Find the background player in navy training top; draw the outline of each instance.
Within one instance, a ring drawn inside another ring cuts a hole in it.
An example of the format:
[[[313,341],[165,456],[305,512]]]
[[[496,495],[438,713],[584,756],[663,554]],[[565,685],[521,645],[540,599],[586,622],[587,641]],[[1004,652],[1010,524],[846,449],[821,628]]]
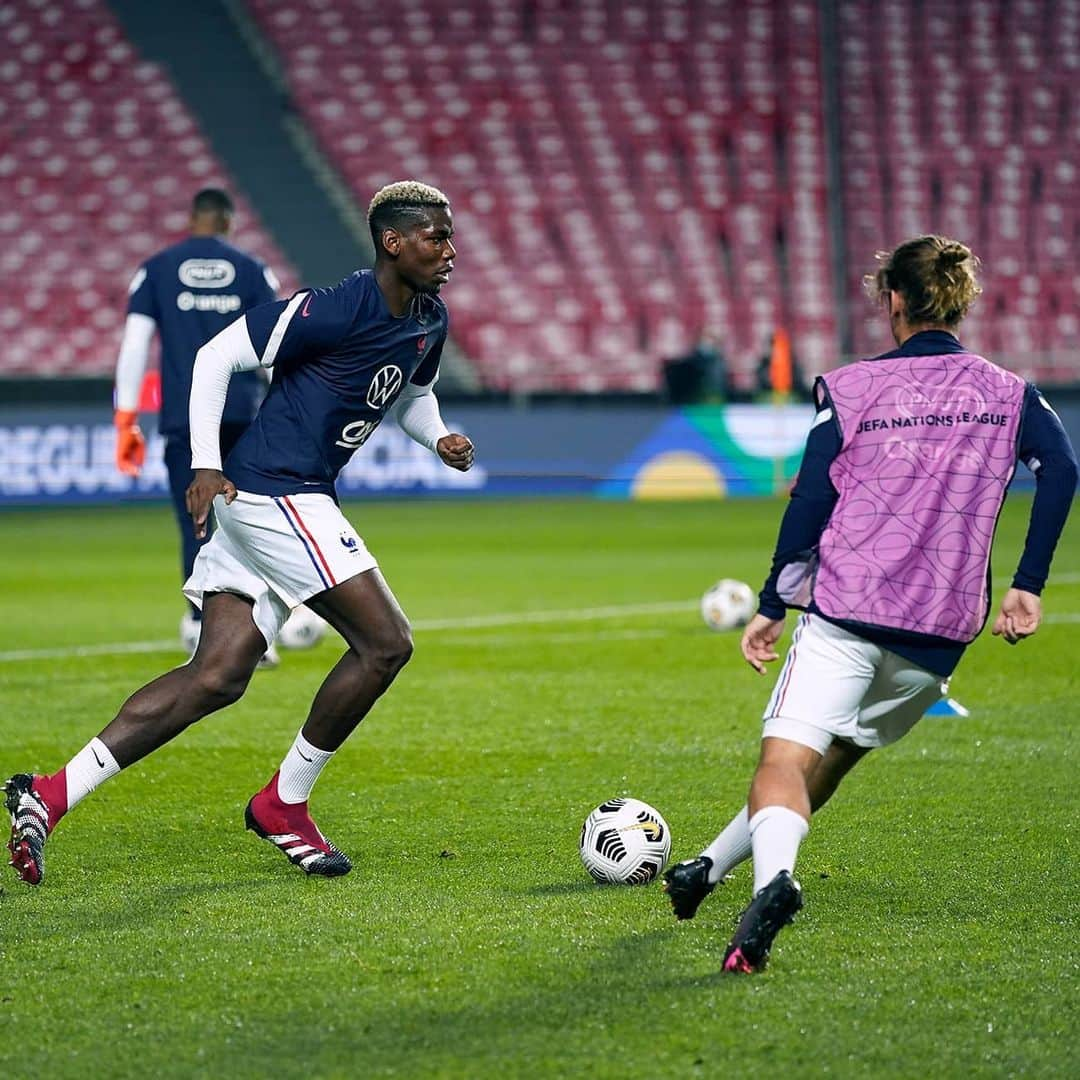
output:
[[[188,406],[196,351],[247,309],[276,300],[278,284],[270,268],[223,240],[231,228],[234,206],[224,190],[209,188],[198,191],[191,204],[190,237],[155,254],[140,267],[131,283],[127,317],[116,370],[116,461],[119,471],[136,477],[145,461],[145,441],[137,422],[138,402],[154,333],[161,334],[161,404],[158,427],[165,439],[165,459],[171,495],[181,536],[182,581],[189,577],[200,545],[185,505],[185,492],[192,479]],[[221,425],[222,451],[227,454],[254,416],[265,390],[265,381],[257,372],[239,374],[230,386]],[[181,622],[181,640],[190,655],[198,639],[200,612],[194,604]]]
[[[349,647],[316,693],[306,721],[274,777],[248,802],[246,824],[309,874],[340,875],[352,868],[348,857],[326,841],[308,814],[307,798],[322,768],[393,680],[413,651],[409,624],[368,551],[337,505],[333,482],[340,470],[393,406],[401,428],[455,469],[469,470],[474,458],[470,439],[446,432],[433,391],[448,323],[446,307],[436,295],[449,278],[455,255],[450,207],[444,194],[426,185],[407,180],[378,191],[368,212],[377,257],[373,271],[357,272],[334,288],[302,291],[287,301],[261,306],[235,322],[198,351],[190,407],[194,478],[186,497],[199,536],[206,532],[211,502],[219,528],[198,555],[185,595],[203,607],[203,630],[193,659],[132,694],[111,723],[61,770],[51,775],[16,775],[6,783],[6,801],[12,816],[11,862],[23,880],[36,885],[43,876],[43,843],[62,815],[102,782],[164,744],[197,720],[242,696],[257,662],[293,607],[304,603],[331,623]],[[273,365],[273,383],[256,419],[239,440],[222,469],[218,427],[233,374]]]

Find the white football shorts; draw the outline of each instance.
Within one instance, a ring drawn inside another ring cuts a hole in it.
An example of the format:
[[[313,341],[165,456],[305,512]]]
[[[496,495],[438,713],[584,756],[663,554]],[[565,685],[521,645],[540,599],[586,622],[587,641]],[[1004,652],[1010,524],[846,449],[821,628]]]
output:
[[[947,692],[948,681],[892,652],[815,615],[803,614],[797,623],[789,650],[764,714],[763,737],[778,737],[799,743],[824,754],[834,739],[842,738],[864,748],[876,748],[897,741],[915,725],[928,708]]]
[[[227,592],[249,597],[253,602],[253,620],[269,644],[273,642],[292,609],[312,597],[378,565],[334,500],[325,494],[259,495],[241,491],[229,506],[221,495],[214,499],[213,511],[216,528],[209,542],[200,549],[190,577],[183,587],[184,595],[201,609],[205,593]]]

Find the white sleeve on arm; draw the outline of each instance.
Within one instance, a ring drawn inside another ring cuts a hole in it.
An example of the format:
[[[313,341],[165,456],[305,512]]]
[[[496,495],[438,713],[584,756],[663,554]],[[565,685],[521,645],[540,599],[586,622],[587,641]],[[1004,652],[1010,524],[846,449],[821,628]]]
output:
[[[150,347],[156,328],[156,321],[146,314],[131,313],[127,315],[116,368],[116,409],[123,411],[137,411],[143,380],[148,363]]]
[[[441,417],[438,402],[433,391],[434,382],[426,386],[418,386],[411,383],[407,383],[395,407],[396,418],[399,425],[413,440],[435,453],[437,441],[449,433]]]
[[[189,419],[193,469],[221,469],[220,440],[220,425],[230,378],[234,372],[257,369],[260,364],[251,342],[245,317],[240,317],[199,349],[195,361],[189,405]]]

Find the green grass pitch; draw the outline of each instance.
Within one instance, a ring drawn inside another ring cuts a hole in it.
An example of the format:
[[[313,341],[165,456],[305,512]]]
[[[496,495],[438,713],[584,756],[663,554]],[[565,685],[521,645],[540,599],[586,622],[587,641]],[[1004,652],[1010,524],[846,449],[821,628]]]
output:
[[[866,760],[814,825],[798,864],[807,907],[778,940],[769,972],[749,979],[720,975],[721,952],[750,887],[748,866],[708,900],[694,922],[676,924],[659,886],[599,888],[587,880],[576,851],[581,820],[603,798],[629,793],[658,807],[673,827],[675,859],[695,855],[742,803],[757,747],[760,714],[777,669],[760,679],[738,657],[737,636],[710,634],[693,603],[714,579],[729,575],[758,584],[768,565],[780,502],[655,503],[418,501],[347,506],[416,627],[416,658],[323,775],[312,801],[317,820],[357,863],[344,880],[308,880],[242,827],[243,804],[279,763],[340,643],[336,637],[255,677],[246,697],[104,787],[74,811],[50,841],[44,886],[31,891],[6,870],[0,900],[1,1001],[7,1020],[0,1065],[8,1077],[428,1077],[1061,1076],[1076,1068],[1076,733],[1080,644],[1080,529],[1074,520],[1062,541],[1045,602],[1048,620],[1036,639],[1012,649],[985,632],[961,665],[950,692],[972,710],[970,719],[927,719],[903,742]],[[106,723],[129,692],[182,658],[170,647],[181,612],[170,511],[160,506],[0,514],[0,773],[58,767]],[[1031,501],[1015,496],[1000,523],[995,563],[998,596],[1015,563]],[[145,652],[100,647],[142,642]]]

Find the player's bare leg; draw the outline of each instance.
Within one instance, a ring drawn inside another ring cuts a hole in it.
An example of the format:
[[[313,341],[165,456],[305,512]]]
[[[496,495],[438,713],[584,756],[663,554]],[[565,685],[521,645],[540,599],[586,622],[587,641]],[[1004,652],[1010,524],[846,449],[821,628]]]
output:
[[[60,771],[50,775],[16,774],[5,783],[5,803],[13,820],[10,843],[11,863],[24,882],[38,885],[44,876],[43,848],[46,840],[65,813],[104,781],[166,743],[196,721],[240,698],[267,644],[252,621],[250,600],[230,594],[209,594],[204,605],[204,626],[195,655],[188,664],[164,674],[135,693],[124,703],[114,720]]]
[[[305,723],[276,774],[250,802],[245,815],[246,824],[261,837],[275,844],[293,863],[311,875],[338,876],[351,870],[350,859],[325,839],[309,816],[306,800],[323,767],[384,692],[413,653],[409,623],[377,567],[352,578],[307,601],[308,606],[333,626],[345,639],[349,647],[318,690]]]
[[[203,628],[195,654],[187,665],[168,672],[133,694],[124,704],[114,720],[98,736],[122,769],[162,746],[198,720],[236,701],[242,696],[267,644],[252,620],[252,604],[248,599],[232,594],[209,594],[204,603]]]
[[[309,601],[308,606],[332,625],[345,639],[350,648],[326,678],[313,701],[303,733],[309,741],[327,751],[336,750],[360,722],[412,655],[413,647],[409,621],[377,568],[350,579]]]
[[[869,748],[858,746],[846,740],[835,739],[806,780],[812,814],[816,812],[825,805],[835,792],[843,779],[865,755],[871,752]]]
[[[809,787],[810,778],[824,762],[824,755],[811,748],[787,739],[763,738],[759,760],[750,788],[748,807],[751,820],[763,809],[774,806],[783,807],[801,816],[805,821],[809,821],[811,810]]]

